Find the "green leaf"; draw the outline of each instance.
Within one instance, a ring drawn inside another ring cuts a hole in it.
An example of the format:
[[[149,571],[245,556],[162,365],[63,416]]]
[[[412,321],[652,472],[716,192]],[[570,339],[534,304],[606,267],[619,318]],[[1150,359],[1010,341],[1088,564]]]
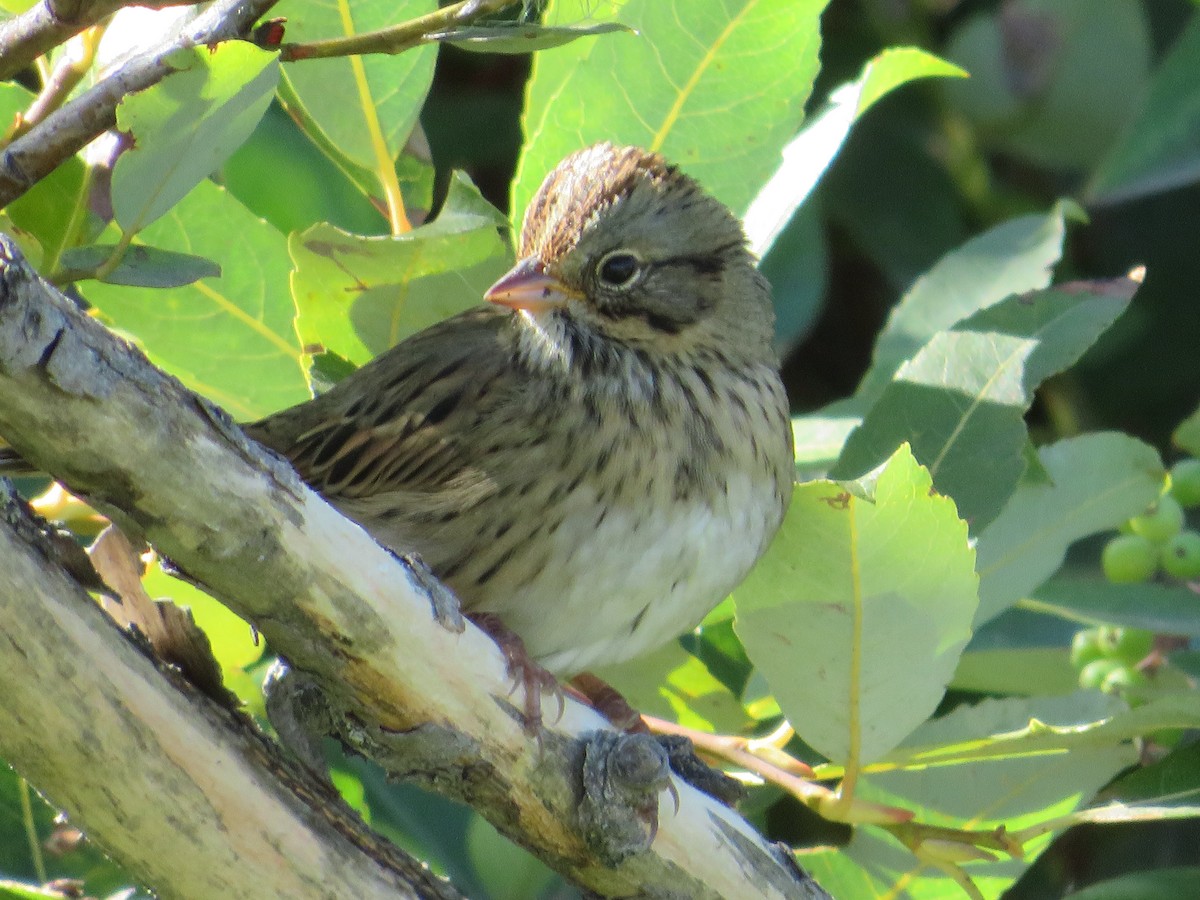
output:
[[[798,135],[783,148],[781,162],[750,204],[745,214],[745,226],[751,249],[759,256],[765,256],[783,229],[803,203],[846,140],[854,123],[879,99],[898,86],[919,78],[932,77],[965,77],[967,72],[917,48],[894,48],[885,51],[867,63],[858,79],[834,89],[827,102]]]
[[[976,625],[982,624],[1036,589],[1062,565],[1068,546],[1083,537],[1115,527],[1143,510],[1158,496],[1165,472],[1155,450],[1123,433],[1099,433],[1067,439],[1041,449],[1037,456],[1050,479],[1024,480],[1001,512],[979,536],[977,547],[981,599]]]
[[[374,54],[299,61],[285,70],[285,80],[324,140],[358,166],[376,173],[396,159],[413,129],[432,80],[436,47],[418,47],[396,55]],[[288,9],[288,40],[304,41],[361,34],[431,13],[437,9],[436,0],[357,0],[352,4],[330,0],[319,0]]]
[[[136,244],[125,249],[120,262],[103,280],[110,284],[131,286],[164,288],[184,286],[204,278],[220,277],[221,267],[207,258]],[[94,244],[67,250],[62,256],[60,278],[66,280],[94,277],[95,270],[110,259],[117,248],[118,244]]]
[[[855,394],[865,409],[879,398],[902,364],[938,333],[958,322],[1011,296],[1048,286],[1053,268],[1061,256],[1067,218],[1081,218],[1081,210],[1069,201],[1061,201],[1044,216],[1030,215],[1009,220],[970,240],[948,254],[914,284],[895,307],[877,339],[872,363]]]
[[[971,73],[970,79],[946,85],[946,97],[985,145],[1053,169],[1091,167],[1128,126],[1139,105],[1149,68],[1151,42],[1144,5],[1132,0],[1025,0],[1019,6],[994,8],[966,19],[950,38],[944,55]]]
[[[941,733],[936,727],[942,718],[929,723],[914,738],[876,763],[875,770],[912,769],[919,771],[932,767],[970,766],[987,759],[1017,759],[1036,756],[1051,757],[1089,747],[1112,747],[1163,729],[1200,727],[1200,705],[1190,693],[1171,693],[1129,710],[1123,702],[1094,691],[1082,691],[1066,697],[1045,697],[1025,699],[987,700],[969,709],[979,710],[976,721],[960,734]],[[989,704],[1001,704],[995,710]]]
[[[244,42],[226,42],[213,47],[195,47],[177,51],[169,61],[175,72],[147,90],[127,95],[117,109],[118,128],[133,135],[134,145],[119,156],[112,175],[112,197],[114,217],[127,235],[137,233],[156,220],[219,166],[249,137],[270,103],[280,76],[276,55]]]
[[[1071,894],[1071,900],[1162,900],[1166,898],[1182,898],[1192,895],[1200,881],[1200,867],[1174,867],[1127,873],[1089,886]]]
[[[545,175],[568,153],[603,139],[660,152],[694,176],[733,210],[743,210],[778,162],[778,153],[797,130],[818,68],[819,16],[827,0],[609,0],[556,0],[547,6],[545,21],[620,20],[638,33],[583,40],[535,57],[523,123],[527,140],[513,187],[513,214],[519,217]]]
[[[848,844],[835,850],[807,853],[801,858],[804,869],[834,897],[910,900],[957,900],[968,896],[950,876],[918,861],[910,851],[889,835],[874,828],[856,829]],[[1000,898],[1028,866],[1027,861],[1004,859],[993,863],[972,863],[969,872],[982,898]],[[1049,842],[1043,839],[1037,853]]]
[[[18,882],[6,880],[0,880],[0,900],[63,900],[67,895],[58,889],[46,888],[31,884],[23,884]]]
[[[1087,193],[1092,203],[1116,203],[1190,184],[1200,178],[1200,84],[1196,77],[1196,61],[1200,56],[1200,18],[1195,16],[1151,78],[1145,102],[1139,115],[1097,169]]]
[[[222,277],[172,289],[139,289],[95,283],[87,284],[86,295],[105,321],[135,337],[156,364],[180,378],[188,387],[216,401],[238,419],[254,419],[308,398],[306,372],[294,326],[295,309],[288,291],[289,264],[283,235],[251,214],[223,189],[206,180],[141,235],[154,245],[212,259],[221,266]]]
[[[1179,425],[1172,435],[1172,443],[1176,446],[1193,456],[1200,457],[1200,406]]]
[[[860,781],[857,797],[910,810],[921,824],[986,832],[1002,826],[1010,833],[1067,815],[1086,803],[1114,775],[1137,759],[1131,746],[1104,744],[1050,756],[997,758],[958,766],[915,766],[911,770],[889,771],[883,766]],[[835,896],[900,896],[920,898],[963,896],[948,877],[926,867],[908,850],[872,828],[860,828],[845,851],[846,861],[822,856],[815,866],[806,856],[805,867]],[[1110,697],[1075,695],[1068,697],[991,700],[972,706],[962,706],[914,731],[904,746],[968,745],[980,736],[1017,730],[1032,720],[1062,723],[1090,722],[1116,708]],[[966,869],[985,897],[999,897],[1049,844],[1049,834],[1027,842],[1023,859],[1012,859],[1000,853],[997,862],[972,862]],[[854,877],[858,879],[858,889],[846,890]]]
[[[1125,803],[1151,803],[1161,807],[1193,804],[1200,795],[1200,743],[1182,743],[1165,758],[1150,765],[1131,771],[1105,790],[1098,800],[1102,802],[1114,800]]]
[[[398,236],[368,237],[350,234],[323,223],[290,237],[289,248],[296,268],[291,283],[298,311],[297,327],[305,345],[317,345],[359,365],[406,337],[446,317],[479,303],[486,288],[512,263],[512,257],[498,230],[506,223],[502,215],[487,203],[464,175],[457,173],[438,219]]]
[[[220,603],[191,584],[168,575],[159,565],[150,565],[142,579],[143,587],[153,599],[167,598],[179,606],[190,609],[196,623],[207,635],[215,658],[225,673],[235,670],[244,670],[255,664],[263,655],[264,647],[256,638],[252,627]]]
[[[630,27],[618,22],[603,22],[587,25],[581,24],[558,26],[547,26],[534,23],[512,23],[499,22],[492,24],[458,28],[445,32],[428,35],[428,40],[451,44],[463,50],[482,53],[521,54],[558,47],[581,38],[618,32],[633,32]]]
[[[1076,578],[1061,576],[1052,579],[1034,590],[1032,599],[1020,601],[1022,607],[1091,625],[1110,624],[1143,629],[1157,633],[1200,637],[1200,603],[1195,593],[1183,585],[1154,583],[1114,584],[1100,578]]]
[[[792,425],[795,453],[795,460],[798,477],[805,478],[823,477],[842,451],[849,436],[861,423],[861,418],[848,415],[828,415],[823,412],[811,415],[792,418]]]
[[[929,474],[902,447],[878,476],[872,500],[861,500],[842,485],[821,481],[798,486],[779,536],[735,595],[736,629],[752,661],[770,683],[785,715],[806,742],[831,760],[862,762],[884,755],[936,708],[967,640],[978,597],[973,552],[968,546],[966,528],[948,499],[932,493]]]
[[[960,659],[951,684],[953,688],[964,691],[1023,696],[1039,696],[1071,693],[1077,686],[1077,672],[1071,664],[1066,649],[1036,648],[968,650]]]
[[[798,342],[811,330],[820,312],[827,285],[828,254],[821,215],[817,203],[810,203],[799,210],[774,243],[771,250],[760,262],[760,272],[771,282],[775,314],[775,344],[783,357],[788,348]]]
[[[930,467],[936,489],[953,497],[961,514],[977,532],[994,518],[1015,488],[1025,467],[1023,455],[1027,434],[1023,418],[1041,381],[1073,364],[1127,306],[1139,283],[1124,277],[1107,281],[1067,283],[1052,289],[1014,297],[979,312],[947,331],[939,332],[899,370],[848,442],[831,475],[836,478],[856,477],[877,467],[903,442],[911,442],[916,457]]]
[[[492,900],[524,900],[541,896],[555,878],[553,873],[534,856],[498,833],[492,825],[479,815],[471,816],[466,835],[466,853],[483,883],[487,885],[487,896]]]
[[[711,674],[701,661],[673,641],[653,652],[621,665],[606,667],[596,672],[602,679],[617,689],[637,710],[691,727],[711,732],[736,733],[745,727],[747,716],[739,702],[727,688]]]

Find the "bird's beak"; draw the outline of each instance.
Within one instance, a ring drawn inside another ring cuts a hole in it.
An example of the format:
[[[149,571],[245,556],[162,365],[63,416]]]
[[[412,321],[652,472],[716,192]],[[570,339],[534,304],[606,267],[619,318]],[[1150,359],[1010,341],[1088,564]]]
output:
[[[529,257],[520,261],[485,293],[484,300],[514,309],[535,313],[563,306],[572,298],[579,295],[558,280],[547,274],[541,262],[535,257]]]

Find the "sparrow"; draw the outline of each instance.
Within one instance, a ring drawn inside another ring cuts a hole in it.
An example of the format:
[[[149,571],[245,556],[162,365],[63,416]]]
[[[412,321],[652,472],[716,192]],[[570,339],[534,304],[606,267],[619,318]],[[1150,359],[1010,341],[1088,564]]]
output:
[[[392,552],[417,555],[459,599],[466,613],[518,637],[529,657],[554,675],[567,676],[634,658],[691,629],[742,580],[781,524],[793,485],[793,454],[788,405],[772,343],[774,319],[769,285],[757,269],[738,218],[694,180],[653,152],[601,143],[568,156],[548,175],[524,214],[516,265],[485,293],[486,304],[441,322],[399,343],[316,398],[243,427],[250,436],[288,459],[305,481]]]

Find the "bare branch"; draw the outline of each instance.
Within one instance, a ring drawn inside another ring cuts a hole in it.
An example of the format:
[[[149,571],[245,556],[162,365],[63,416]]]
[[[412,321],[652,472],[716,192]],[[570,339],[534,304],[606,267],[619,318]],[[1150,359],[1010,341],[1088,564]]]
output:
[[[45,53],[121,8],[134,5],[161,8],[176,6],[196,5],[200,0],[114,0],[43,0],[24,12],[0,23],[0,80],[7,80]]]
[[[55,560],[23,517],[21,505],[0,491],[0,691],[0,749],[5,759],[49,793],[55,804],[70,811],[75,822],[164,897],[307,898],[392,896],[452,900],[460,895],[424,867],[369,832],[332,788],[284,761],[246,717],[219,706],[177,677],[173,687],[154,662],[129,639]]]
[[[277,650],[351,714],[342,738],[369,752],[386,752],[385,768],[470,803],[500,829],[575,882],[602,896],[815,898],[825,896],[813,882],[798,876],[789,852],[771,847],[732,811],[680,781],[655,797],[659,826],[651,844],[615,864],[584,835],[579,816],[583,762],[593,734],[605,727],[593,711],[569,701],[563,719],[545,731],[540,745],[523,733],[521,712],[512,705],[503,658],[493,643],[473,626],[460,633],[434,623],[429,598],[418,576],[296,480],[294,472],[250,442],[213,405],[195,397],[43,282],[26,265],[12,242],[0,237],[0,431],[22,454],[144,533],[171,560],[259,628]]]
[[[134,57],[105,77],[94,87],[54,112],[9,145],[0,158],[0,208],[18,198],[38,181],[100,134],[116,124],[116,109],[123,97],[132,92],[143,90],[162,80],[172,70],[167,61],[171,54],[185,47],[210,44],[243,36],[279,0],[218,0],[187,25],[175,39],[149,52]]]

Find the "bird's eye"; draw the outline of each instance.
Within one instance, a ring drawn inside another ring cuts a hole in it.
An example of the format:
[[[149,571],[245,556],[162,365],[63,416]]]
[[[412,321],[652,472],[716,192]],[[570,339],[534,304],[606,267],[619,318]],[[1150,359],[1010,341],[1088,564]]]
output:
[[[598,267],[598,273],[601,280],[610,287],[624,287],[630,284],[638,275],[640,268],[640,263],[637,257],[625,251],[614,251],[603,258]]]

